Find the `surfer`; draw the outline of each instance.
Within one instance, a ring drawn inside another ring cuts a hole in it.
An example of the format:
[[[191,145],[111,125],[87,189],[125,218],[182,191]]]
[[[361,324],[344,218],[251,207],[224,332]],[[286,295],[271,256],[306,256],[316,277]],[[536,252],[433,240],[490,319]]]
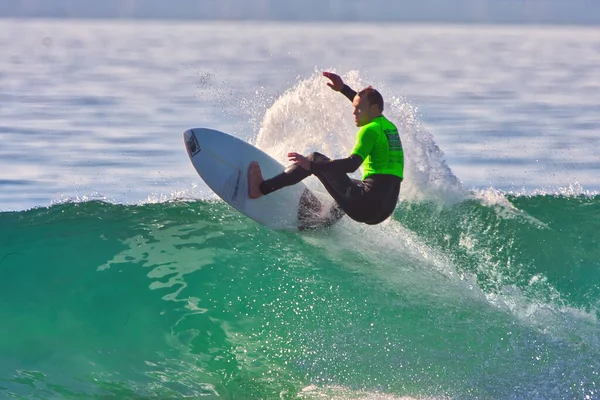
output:
[[[336,221],[345,214],[355,221],[372,225],[381,223],[391,215],[397,203],[404,170],[404,157],[402,145],[396,126],[383,115],[383,99],[380,93],[370,86],[357,92],[344,83],[338,74],[323,71],[323,75],[331,81],[326,83],[332,89],[345,95],[353,104],[354,109],[353,114],[358,131],[355,144],[350,156],[346,158],[332,160],[317,152],[304,156],[293,151],[287,154],[293,165],[280,174],[267,180],[263,178],[259,164],[255,162],[251,163],[248,170],[249,197],[254,200],[284,187],[296,184],[310,175],[315,175],[322,183],[336,203],[323,222],[328,225]],[[364,162],[364,167],[362,180],[351,179],[347,174],[356,171]],[[313,204],[319,201],[311,194],[312,198],[304,201]]]

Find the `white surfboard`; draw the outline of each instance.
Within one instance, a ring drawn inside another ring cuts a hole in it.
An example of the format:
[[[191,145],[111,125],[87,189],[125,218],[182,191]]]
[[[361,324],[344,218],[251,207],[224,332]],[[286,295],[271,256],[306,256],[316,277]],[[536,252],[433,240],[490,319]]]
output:
[[[328,220],[323,215],[321,203],[303,182],[279,190],[257,199],[250,199],[248,195],[248,168],[251,162],[257,161],[266,180],[284,171],[285,167],[263,151],[240,139],[217,130],[202,128],[187,129],[183,134],[184,140],[189,157],[198,174],[217,195],[230,205],[253,220],[273,229],[303,230],[331,224],[340,219]]]

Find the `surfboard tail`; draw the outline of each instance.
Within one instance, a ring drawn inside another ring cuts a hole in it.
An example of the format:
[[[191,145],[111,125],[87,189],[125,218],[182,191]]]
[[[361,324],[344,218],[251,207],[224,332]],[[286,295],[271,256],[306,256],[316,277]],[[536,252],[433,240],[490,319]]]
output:
[[[301,195],[298,211],[298,229],[302,231],[321,229],[332,225],[340,220],[345,215],[344,211],[335,202],[328,208],[315,196],[313,192],[306,188]]]

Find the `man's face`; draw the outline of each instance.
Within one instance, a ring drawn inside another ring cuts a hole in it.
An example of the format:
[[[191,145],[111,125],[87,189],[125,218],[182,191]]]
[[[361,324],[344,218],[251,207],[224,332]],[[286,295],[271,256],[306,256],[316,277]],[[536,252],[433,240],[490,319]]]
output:
[[[354,109],[353,113],[355,120],[356,126],[359,127],[363,126],[369,123],[373,119],[371,115],[371,111],[366,97],[361,97],[356,95],[353,100],[353,105]]]

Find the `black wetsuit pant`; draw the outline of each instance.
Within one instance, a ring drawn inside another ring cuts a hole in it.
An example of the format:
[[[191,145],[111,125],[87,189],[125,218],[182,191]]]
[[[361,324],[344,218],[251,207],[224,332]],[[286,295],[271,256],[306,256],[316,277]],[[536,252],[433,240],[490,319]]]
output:
[[[313,172],[306,170],[297,164],[284,172],[261,183],[260,189],[263,194],[267,194],[287,186],[296,184],[313,174],[321,181],[328,193],[332,196],[336,203],[332,209],[326,214],[324,223],[328,225],[338,220],[345,214],[356,221],[372,225],[381,223],[391,215],[396,207],[402,179],[393,175],[373,175],[362,181],[352,179],[344,172],[334,170],[323,172]],[[318,212],[321,203],[311,194],[308,198],[304,198],[300,207],[311,208]],[[311,161],[319,163],[329,161],[327,157],[319,153],[312,153],[307,158]]]

